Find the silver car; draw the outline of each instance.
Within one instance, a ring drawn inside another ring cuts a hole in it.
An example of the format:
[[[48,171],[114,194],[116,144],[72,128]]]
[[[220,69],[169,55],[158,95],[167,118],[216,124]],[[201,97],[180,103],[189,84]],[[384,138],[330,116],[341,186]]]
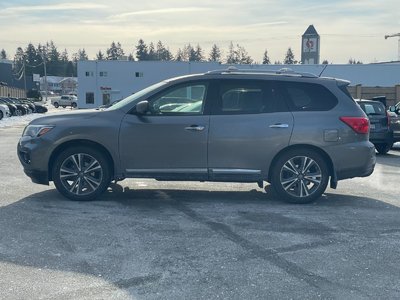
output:
[[[48,184],[52,180],[60,193],[72,200],[93,200],[107,189],[111,181],[118,181],[128,178],[153,178],[158,180],[205,181],[228,182],[255,182],[261,187],[265,181],[271,183],[279,198],[294,203],[308,203],[322,196],[329,182],[332,188],[336,188],[338,181],[347,178],[368,176],[373,172],[375,164],[375,148],[369,141],[369,122],[365,114],[348,93],[346,88],[349,82],[330,78],[320,78],[315,75],[284,70],[276,72],[260,72],[231,69],[196,75],[186,76],[163,81],[134,94],[104,110],[89,110],[34,119],[25,129],[18,145],[18,155],[26,173],[35,183]]]

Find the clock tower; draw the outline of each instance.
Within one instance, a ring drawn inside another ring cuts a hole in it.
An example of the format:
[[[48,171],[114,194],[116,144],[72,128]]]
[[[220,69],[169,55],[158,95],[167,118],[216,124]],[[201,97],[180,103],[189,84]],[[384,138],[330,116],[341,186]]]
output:
[[[320,54],[320,37],[313,25],[310,25],[302,36],[302,45],[301,50],[302,48],[301,57],[301,63],[304,64],[319,64]]]

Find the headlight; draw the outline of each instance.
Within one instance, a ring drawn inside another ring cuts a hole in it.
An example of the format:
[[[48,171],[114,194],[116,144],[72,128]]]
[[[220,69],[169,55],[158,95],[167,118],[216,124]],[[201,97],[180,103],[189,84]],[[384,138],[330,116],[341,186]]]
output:
[[[55,126],[47,125],[28,125],[25,129],[23,133],[23,136],[38,137],[42,136],[53,129],[54,127]]]

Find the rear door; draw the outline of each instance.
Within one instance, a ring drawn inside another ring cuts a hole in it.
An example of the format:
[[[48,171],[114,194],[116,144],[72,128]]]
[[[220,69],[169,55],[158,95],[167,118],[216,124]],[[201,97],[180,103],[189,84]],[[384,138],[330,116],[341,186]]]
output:
[[[288,145],[293,127],[293,118],[286,106],[284,99],[280,99],[272,81],[260,80],[226,79],[214,80],[213,91],[211,98],[213,104],[210,122],[208,153],[210,179],[214,180],[241,181],[258,181],[266,178],[270,163],[275,155],[282,149]]]

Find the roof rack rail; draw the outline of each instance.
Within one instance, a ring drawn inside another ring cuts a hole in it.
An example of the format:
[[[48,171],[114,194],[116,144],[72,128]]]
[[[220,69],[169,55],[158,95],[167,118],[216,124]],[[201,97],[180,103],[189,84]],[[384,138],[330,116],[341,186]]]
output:
[[[205,74],[222,74],[231,73],[231,74],[238,73],[248,73],[267,74],[286,75],[290,76],[294,76],[312,78],[318,78],[318,76],[312,73],[306,72],[297,72],[289,68],[282,68],[278,70],[256,69],[238,69],[237,67],[231,66],[226,69],[222,69],[209,71]]]

